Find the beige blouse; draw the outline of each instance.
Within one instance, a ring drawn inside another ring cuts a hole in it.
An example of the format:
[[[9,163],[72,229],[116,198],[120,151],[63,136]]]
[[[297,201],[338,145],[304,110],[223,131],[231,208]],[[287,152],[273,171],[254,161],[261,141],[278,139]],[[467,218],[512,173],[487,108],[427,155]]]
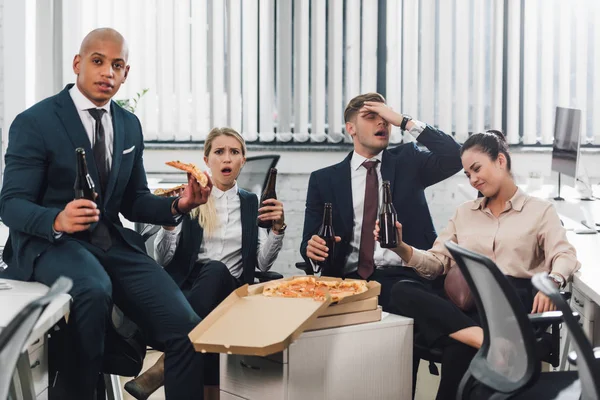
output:
[[[568,280],[581,266],[577,260],[575,248],[568,242],[565,230],[553,205],[550,202],[528,195],[519,188],[514,196],[508,201],[503,212],[496,218],[486,205],[487,199],[481,198],[462,204],[458,209],[443,232],[439,235],[432,248],[426,251],[415,249],[408,265],[413,267],[423,277],[433,279],[441,273],[447,273],[455,264],[444,244],[448,239],[463,247],[486,256],[494,261],[505,275],[521,278],[529,278],[542,271],[559,273]]]

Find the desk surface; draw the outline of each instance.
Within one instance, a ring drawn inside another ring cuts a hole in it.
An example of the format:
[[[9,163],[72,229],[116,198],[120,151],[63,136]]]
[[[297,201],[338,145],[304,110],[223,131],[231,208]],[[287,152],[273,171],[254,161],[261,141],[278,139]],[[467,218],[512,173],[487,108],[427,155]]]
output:
[[[600,304],[600,257],[600,235],[586,235],[576,234],[570,231],[567,234],[569,240],[577,250],[577,257],[582,265],[580,270],[575,274],[573,279],[574,285],[593,301],[597,304]]]
[[[42,296],[48,291],[48,287],[40,283],[32,282],[25,282],[3,279],[0,281],[9,283],[12,288],[5,290],[0,290],[0,330],[8,325],[12,319],[25,305],[33,300]],[[41,316],[33,330],[26,347],[39,338],[69,312],[70,306],[71,296],[67,294],[61,294],[47,307]]]

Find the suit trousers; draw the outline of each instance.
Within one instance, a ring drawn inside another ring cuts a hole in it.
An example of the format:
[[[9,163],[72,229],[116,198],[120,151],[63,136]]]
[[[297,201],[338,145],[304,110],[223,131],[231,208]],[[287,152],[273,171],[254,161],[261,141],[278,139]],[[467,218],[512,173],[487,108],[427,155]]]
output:
[[[190,274],[182,286],[182,290],[195,312],[203,319],[215,308],[234,290],[240,286],[240,281],[233,277],[225,264],[219,261],[212,260],[195,264]],[[213,353],[205,353],[204,385],[219,385],[219,354]]]
[[[73,280],[73,287],[70,293],[73,299],[68,325],[68,332],[73,339],[73,353],[68,363],[71,367],[66,373],[67,384],[71,391],[70,398],[80,400],[94,399],[97,380],[102,367],[105,333],[111,313],[113,301],[128,316],[165,349],[165,391],[167,399],[203,399],[203,382],[201,378],[204,364],[204,355],[195,352],[187,335],[201,320],[191,307],[181,291],[167,273],[149,256],[130,247],[117,235],[113,236],[113,246],[107,251],[65,235],[57,244],[51,247],[38,258],[35,265],[33,279],[50,286],[59,276],[67,276]]]

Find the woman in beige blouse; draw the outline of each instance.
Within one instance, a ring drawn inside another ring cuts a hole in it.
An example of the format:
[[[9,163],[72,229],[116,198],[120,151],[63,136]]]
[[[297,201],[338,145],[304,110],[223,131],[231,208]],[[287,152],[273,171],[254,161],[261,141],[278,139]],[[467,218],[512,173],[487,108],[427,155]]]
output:
[[[527,310],[533,313],[548,311],[556,309],[550,299],[540,292],[535,293],[530,280],[535,273],[546,270],[558,286],[562,286],[580,266],[577,260],[575,250],[566,237],[566,233],[552,204],[547,201],[529,196],[516,186],[511,171],[511,161],[504,135],[497,130],[473,135],[462,145],[461,156],[464,172],[472,185],[484,196],[460,206],[443,232],[439,235],[432,248],[426,251],[416,249],[402,241],[402,225],[397,223],[399,246],[393,250],[422,276],[432,279],[448,272],[456,264],[443,244],[449,240],[492,259],[512,283]],[[436,399],[455,398],[457,388],[473,356],[482,344],[483,334],[476,311],[465,313],[448,300],[442,291],[436,292],[414,283],[400,282],[392,289],[392,304],[400,314],[414,318],[415,325],[427,346],[443,347],[442,378]],[[373,233],[377,239],[379,230],[378,225]]]

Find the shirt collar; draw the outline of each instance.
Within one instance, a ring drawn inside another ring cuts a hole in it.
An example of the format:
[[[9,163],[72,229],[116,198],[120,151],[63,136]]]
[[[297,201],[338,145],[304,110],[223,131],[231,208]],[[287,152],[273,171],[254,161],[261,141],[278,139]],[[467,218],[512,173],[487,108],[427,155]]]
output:
[[[76,83],[69,91],[69,92],[77,110],[81,111],[85,111],[93,108],[100,109],[104,109],[109,117],[111,116],[110,109],[110,100],[104,105],[100,107],[97,106],[90,100],[81,92]]]
[[[379,164],[381,164],[383,151],[382,151],[375,156],[369,159],[365,157],[360,155],[355,151],[354,150],[351,161],[351,166],[352,170],[358,170],[365,161],[368,160],[372,161],[377,160],[379,161]]]
[[[520,212],[521,211],[526,201],[529,196],[521,189],[517,186],[517,190],[512,197],[508,202],[513,210]],[[487,197],[482,197],[474,200],[471,208],[472,210],[483,209],[485,208],[487,203],[488,199]]]
[[[238,194],[238,189],[237,180],[233,187],[225,191],[220,190],[217,186],[213,186],[212,191],[211,193],[218,199],[220,199],[225,195],[227,199],[234,199]]]

